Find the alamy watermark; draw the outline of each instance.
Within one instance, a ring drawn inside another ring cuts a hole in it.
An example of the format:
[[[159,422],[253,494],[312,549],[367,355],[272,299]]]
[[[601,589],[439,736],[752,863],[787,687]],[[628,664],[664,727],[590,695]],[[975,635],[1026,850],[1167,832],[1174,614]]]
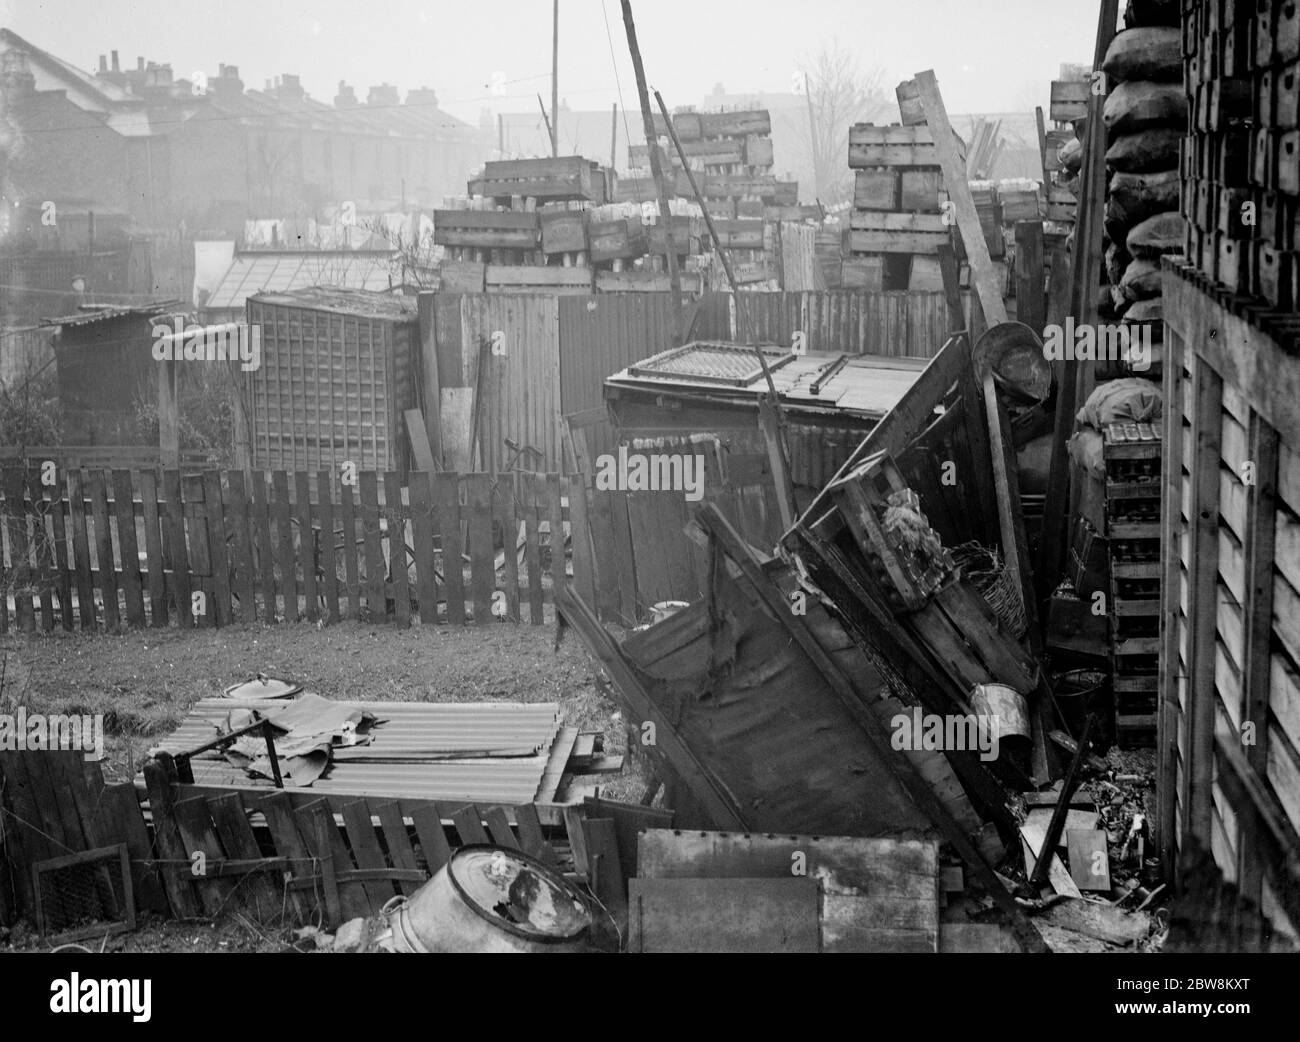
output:
[[[81,751],[87,760],[102,760],[104,753],[104,728],[102,715],[75,715],[28,713],[25,707],[19,707],[16,713],[0,713],[0,752],[43,751]]]
[[[647,454],[638,452],[629,453],[626,446],[620,446],[617,455],[603,454],[596,458],[595,488],[602,491],[683,491],[687,501],[697,502],[703,499],[705,456],[674,453]]]
[[[240,322],[204,326],[199,324],[186,324],[182,317],[174,316],[170,330],[166,325],[153,325],[151,332],[155,338],[152,347],[153,358],[158,361],[240,361],[242,371],[255,371],[261,366],[261,327]]]
[[[1114,362],[1126,360],[1133,371],[1144,372],[1151,367],[1153,351],[1153,332],[1150,324],[1119,325],[1105,324],[1098,325],[1084,324],[1076,326],[1073,317],[1067,317],[1064,327],[1054,324],[1045,325],[1043,339],[1044,357],[1049,361],[1103,361]]]
[[[999,754],[999,726],[997,717],[978,714],[951,714],[943,715],[923,713],[920,707],[914,707],[910,713],[897,713],[891,719],[891,746],[897,751],[955,751],[978,752],[982,761],[996,760]]]

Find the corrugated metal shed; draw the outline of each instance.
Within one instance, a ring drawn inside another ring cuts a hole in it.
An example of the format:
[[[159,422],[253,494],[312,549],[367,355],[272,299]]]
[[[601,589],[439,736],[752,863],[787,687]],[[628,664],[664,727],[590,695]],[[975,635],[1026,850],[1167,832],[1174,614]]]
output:
[[[306,791],[326,796],[336,794],[509,804],[530,803],[536,795],[562,720],[557,703],[438,703],[364,702],[346,704],[366,709],[384,721],[373,728],[371,745],[343,749],[331,768]],[[199,700],[183,723],[160,747],[174,754],[209,742],[225,729],[228,714],[234,708],[279,708],[284,702],[250,702],[215,698]],[[212,753],[192,761],[195,784],[248,788],[258,782]],[[528,755],[448,759],[437,758],[436,750],[452,747],[497,750],[509,747],[525,747],[536,751]]]
[[[243,309],[247,297],[258,293],[291,291],[321,285],[373,291],[387,291],[393,284],[391,269],[392,251],[317,251],[256,251],[237,254],[228,270],[202,305],[205,310]]]

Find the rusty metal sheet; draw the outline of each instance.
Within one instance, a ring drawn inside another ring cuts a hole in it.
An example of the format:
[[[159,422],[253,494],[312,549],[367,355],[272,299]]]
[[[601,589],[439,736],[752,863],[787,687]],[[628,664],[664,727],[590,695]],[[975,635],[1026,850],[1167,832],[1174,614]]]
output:
[[[818,881],[805,877],[789,877],[782,879],[629,879],[629,951],[638,953],[665,952],[810,953],[821,952]]]

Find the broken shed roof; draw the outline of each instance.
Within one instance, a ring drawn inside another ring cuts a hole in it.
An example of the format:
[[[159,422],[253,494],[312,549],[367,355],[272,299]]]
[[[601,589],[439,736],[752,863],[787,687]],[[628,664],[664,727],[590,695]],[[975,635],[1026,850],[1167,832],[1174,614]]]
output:
[[[846,418],[879,420],[899,402],[926,366],[926,359],[811,352],[797,355],[785,348],[767,344],[762,349],[783,408],[793,413],[839,414]],[[651,396],[755,410],[767,386],[754,346],[714,342],[693,342],[661,353],[618,372],[605,381],[606,401]]]

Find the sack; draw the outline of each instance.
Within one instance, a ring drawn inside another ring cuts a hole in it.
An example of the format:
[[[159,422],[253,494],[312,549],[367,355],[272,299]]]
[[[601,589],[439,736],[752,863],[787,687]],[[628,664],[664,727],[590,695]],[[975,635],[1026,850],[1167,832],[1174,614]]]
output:
[[[1115,140],[1106,153],[1106,163],[1111,169],[1129,173],[1141,173],[1177,169],[1179,162],[1179,146],[1183,136],[1183,131],[1171,128],[1158,128],[1121,136]]]
[[[1186,125],[1188,110],[1187,98],[1182,83],[1160,83],[1139,80],[1121,83],[1112,90],[1104,103],[1103,120],[1111,137],[1154,127],[1167,126],[1181,129]]]
[[[1127,300],[1140,301],[1160,296],[1162,289],[1161,269],[1157,263],[1146,259],[1136,259],[1127,268],[1120,283],[1120,288]]]
[[[1126,28],[1130,29],[1142,27],[1163,26],[1180,27],[1180,0],[1128,0],[1124,18]]]
[[[1167,253],[1182,253],[1185,247],[1186,224],[1182,215],[1176,212],[1166,212],[1150,217],[1131,229],[1128,234],[1126,244],[1129,253],[1136,258],[1155,258]]]
[[[1181,29],[1172,27],[1131,28],[1117,34],[1108,50],[1102,66],[1107,76],[1120,83],[1141,80],[1166,82],[1181,81],[1183,73]]]

